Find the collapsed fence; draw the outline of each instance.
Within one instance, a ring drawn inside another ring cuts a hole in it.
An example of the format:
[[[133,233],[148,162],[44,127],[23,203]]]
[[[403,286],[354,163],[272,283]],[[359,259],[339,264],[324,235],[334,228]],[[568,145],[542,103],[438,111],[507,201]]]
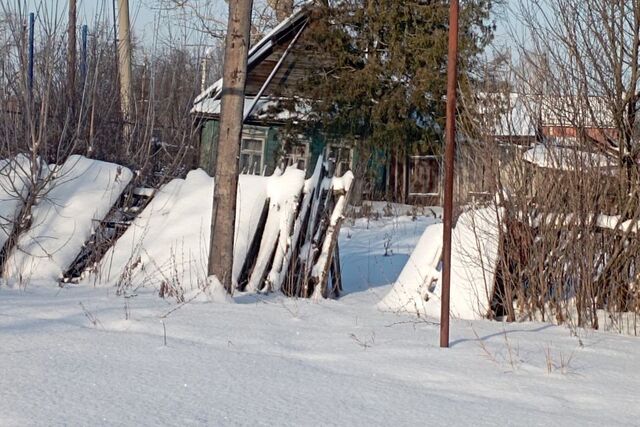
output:
[[[151,286],[163,296],[173,296],[180,300],[191,290],[206,287],[205,265],[209,242],[205,237],[210,219],[214,180],[201,170],[194,170],[184,179],[174,179],[157,190],[134,186],[132,171],[115,164],[91,160],[81,156],[71,156],[62,166],[51,165],[46,184],[33,185],[29,179],[30,163],[27,158],[18,157],[16,161],[7,161],[0,175],[5,196],[0,201],[2,213],[2,271],[7,283],[25,285],[32,281],[115,285],[120,293]],[[305,180],[305,172],[292,167],[268,177],[241,175],[239,184],[233,279],[238,291],[265,292],[281,291],[287,296],[326,298],[340,296],[341,288],[338,236],[353,179],[351,171],[340,177],[334,176],[332,163],[319,158],[312,176]]]

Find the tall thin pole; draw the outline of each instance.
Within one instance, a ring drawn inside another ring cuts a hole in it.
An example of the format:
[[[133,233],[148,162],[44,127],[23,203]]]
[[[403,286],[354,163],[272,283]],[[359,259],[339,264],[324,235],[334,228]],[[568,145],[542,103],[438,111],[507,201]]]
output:
[[[76,79],[77,57],[76,22],[77,24],[77,4],[76,0],[69,0],[68,22],[67,59],[67,87],[68,105],[72,112],[72,114],[75,110],[75,83]]]
[[[213,197],[208,275],[217,277],[230,293],[232,286],[232,276],[236,202],[238,178],[238,161],[243,123],[243,117],[247,71],[247,57],[250,39],[251,17],[253,0],[229,0],[229,9],[228,26],[225,44],[220,122],[218,135],[214,193]]]
[[[29,16],[28,56],[28,83],[29,95],[32,95],[34,79],[34,37],[35,17],[35,13],[30,13]]]
[[[126,141],[127,153],[130,149],[131,125],[131,121],[133,116],[132,112],[132,67],[131,63],[132,59],[132,54],[130,30],[129,7],[129,0],[118,0],[118,65],[120,84],[120,99],[124,125],[123,130],[124,137]]]
[[[445,187],[443,220],[444,224],[443,237],[443,265],[441,307],[440,342],[440,347],[449,347],[450,297],[451,265],[452,229],[453,207],[453,194],[456,135],[456,100],[457,78],[458,36],[458,27],[459,5],[458,0],[451,0],[450,6],[449,29],[448,62],[447,75],[448,79],[446,113],[446,138],[445,161]]]
[[[117,23],[116,0],[112,0],[112,6],[113,28],[113,38],[114,46],[113,44],[115,62],[113,63],[118,65],[118,44]],[[118,70],[116,66],[115,68],[116,80],[118,77]]]
[[[86,83],[88,63],[87,62],[87,47],[88,31],[88,27],[86,24],[82,26],[81,41],[81,75],[83,88]]]

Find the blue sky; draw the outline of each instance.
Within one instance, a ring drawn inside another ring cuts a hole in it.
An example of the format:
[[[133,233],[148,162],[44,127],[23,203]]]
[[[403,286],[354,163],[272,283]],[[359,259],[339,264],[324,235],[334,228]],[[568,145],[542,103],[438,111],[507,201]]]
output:
[[[158,16],[167,16],[167,11],[160,8],[161,0],[129,0],[131,25],[135,38],[148,45],[153,42],[156,31]],[[113,15],[113,0],[78,0],[78,25],[87,24],[90,28],[95,25],[96,19],[112,23]],[[4,4],[12,7],[18,2],[26,6],[24,11],[61,16],[66,20],[68,0],[0,0]],[[215,13],[224,13],[227,7],[223,0],[211,0]],[[170,23],[164,22],[159,31],[165,33],[176,30],[177,25],[171,28]]]
[[[157,33],[156,28],[158,17],[162,14],[166,16],[166,11],[161,10],[160,5],[163,0],[129,0],[131,25],[136,39],[147,45],[153,43],[154,37]],[[95,23],[96,18],[112,23],[112,0],[78,0],[78,24],[88,24],[90,29]],[[29,12],[41,9],[46,9],[50,12],[54,11],[66,17],[67,0],[0,0],[8,4],[18,1],[26,3]],[[213,14],[223,17],[227,6],[223,0],[209,0],[213,7]],[[165,34],[182,26],[178,25],[170,26],[171,21],[164,21],[158,32]],[[497,43],[504,43],[506,36],[503,25],[498,22]],[[201,37],[193,34],[188,37],[196,43],[201,43]],[[194,27],[198,26],[197,19],[193,18],[191,22]]]

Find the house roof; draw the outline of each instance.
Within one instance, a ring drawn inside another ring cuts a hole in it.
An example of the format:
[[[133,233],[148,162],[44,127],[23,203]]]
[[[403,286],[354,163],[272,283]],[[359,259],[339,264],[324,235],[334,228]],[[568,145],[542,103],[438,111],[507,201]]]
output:
[[[576,146],[560,146],[552,144],[537,144],[523,154],[523,159],[527,162],[545,169],[551,169],[563,171],[567,171],[597,169],[603,171],[608,171],[618,166],[617,160],[613,157],[605,153],[601,153],[586,151]]]
[[[295,103],[295,113],[288,108],[283,108],[281,104],[281,98],[263,96],[258,99],[250,117],[251,120],[281,122],[294,118],[305,121],[305,117],[310,113],[310,109],[307,104],[303,100]],[[217,116],[220,114],[221,100],[219,97],[206,98],[194,105],[191,113],[206,116]],[[252,96],[245,97],[244,115],[247,114],[253,103],[256,98]]]
[[[482,92],[477,94],[479,112],[485,120],[485,125],[495,136],[506,137],[530,137],[536,135],[535,113],[531,109],[526,97],[516,93],[503,93],[499,92],[493,93]]]
[[[251,97],[255,98],[263,84],[282,56],[288,45],[303,26],[308,20],[310,10],[306,7],[301,7],[292,15],[283,21],[249,49],[247,65],[247,82],[245,93],[247,97],[245,109],[251,105]],[[196,97],[191,112],[195,114],[210,114],[215,115],[219,114],[219,103],[223,80],[221,78]],[[296,57],[289,55],[281,65],[270,86],[276,86],[284,84],[295,73],[294,68],[305,68],[300,66],[304,58]],[[255,109],[259,111],[269,99],[272,91],[266,91],[266,100],[260,99]]]
[[[546,96],[517,93],[498,93],[479,93],[477,97],[479,102],[479,111],[485,118],[487,127],[493,131],[495,136],[535,136],[537,126],[547,127],[570,128],[577,127],[599,129],[613,129],[613,119],[605,99],[601,97],[591,96],[586,100],[573,96]]]

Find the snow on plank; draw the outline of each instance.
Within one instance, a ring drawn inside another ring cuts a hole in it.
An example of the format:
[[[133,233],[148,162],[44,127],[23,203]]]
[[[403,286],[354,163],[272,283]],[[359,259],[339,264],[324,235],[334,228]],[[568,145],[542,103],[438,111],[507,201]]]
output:
[[[452,234],[451,287],[451,316],[462,319],[477,319],[486,317],[490,309],[490,297],[493,291],[498,254],[499,240],[498,214],[494,208],[465,211],[459,218]],[[440,318],[441,290],[440,273],[437,268],[441,259],[442,247],[442,223],[428,226],[402,272],[390,291],[378,305],[380,309],[387,311],[408,312]]]
[[[111,249],[105,255],[94,273],[88,276],[85,282],[116,286],[121,290],[128,287],[149,286],[160,290],[168,296],[174,296],[181,300],[184,291],[196,290],[205,286],[210,238],[210,226],[214,180],[203,171],[199,169],[190,172],[185,179],[174,179],[158,190],[154,198]],[[239,180],[238,201],[235,239],[233,276],[236,280],[260,217],[267,193],[268,178],[243,174]]]
[[[131,171],[119,165],[90,159],[74,154],[61,166],[54,166],[52,179],[43,196],[31,210],[31,228],[19,237],[17,245],[10,254],[5,266],[5,276],[10,284],[34,280],[58,280],[79,252],[82,246],[92,233],[93,219],[102,220],[134,176]]]
[[[274,176],[270,178],[268,186],[268,196],[270,201],[269,212],[262,237],[257,259],[247,287],[248,291],[258,291],[263,289],[271,264],[276,266],[268,282],[272,284],[276,283],[275,274],[280,272],[290,243],[301,193],[304,185],[304,171],[289,166],[281,176]]]

